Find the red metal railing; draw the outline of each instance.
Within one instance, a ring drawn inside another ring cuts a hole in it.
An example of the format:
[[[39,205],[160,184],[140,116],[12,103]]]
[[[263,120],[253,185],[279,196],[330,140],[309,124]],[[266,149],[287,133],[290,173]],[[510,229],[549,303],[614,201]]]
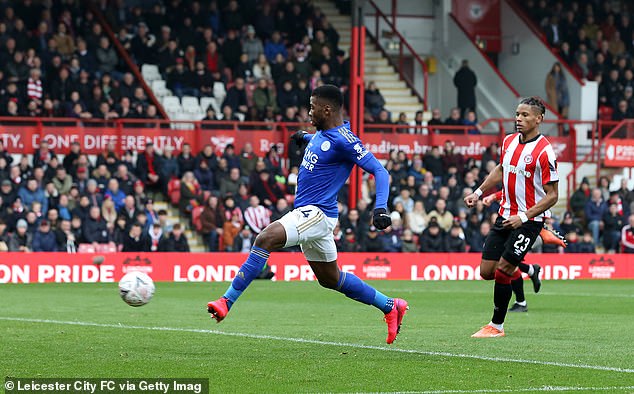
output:
[[[374,8],[375,24],[374,34],[367,31],[377,45],[379,49],[393,66],[399,74],[400,78],[404,81],[416,96],[423,102],[423,106],[425,110],[428,108],[428,70],[427,65],[424,60],[420,57],[403,36],[397,31],[395,26],[385,14],[379,8],[373,0],[367,2]],[[391,58],[379,44],[379,17],[383,20],[391,30],[390,34],[394,37],[398,38],[399,42],[399,46],[398,65],[392,62]],[[413,75],[411,78],[403,72],[405,55],[409,56],[420,66],[423,73],[423,93],[421,94],[416,87]]]

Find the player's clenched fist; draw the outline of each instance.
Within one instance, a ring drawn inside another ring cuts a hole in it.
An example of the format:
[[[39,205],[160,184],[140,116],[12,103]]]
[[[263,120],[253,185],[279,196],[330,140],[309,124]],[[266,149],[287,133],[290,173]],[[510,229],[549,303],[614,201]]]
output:
[[[304,136],[308,134],[306,131],[300,130],[296,132],[291,136],[291,139],[296,142],[297,145],[301,145],[304,141]]]
[[[388,227],[392,224],[391,218],[386,209],[382,208],[378,208],[374,210],[373,219],[373,224],[377,229],[382,230]]]
[[[465,205],[468,207],[472,207],[475,206],[479,198],[479,197],[476,193],[472,193],[468,195],[464,198]]]
[[[484,205],[488,207],[489,206],[495,201],[496,201],[496,197],[495,193],[493,194],[488,195],[484,197],[483,197],[482,201]]]

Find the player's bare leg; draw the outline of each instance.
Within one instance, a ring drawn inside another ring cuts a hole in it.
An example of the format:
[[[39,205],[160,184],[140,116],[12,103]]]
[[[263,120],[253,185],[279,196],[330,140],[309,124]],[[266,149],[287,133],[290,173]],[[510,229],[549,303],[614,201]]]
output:
[[[481,262],[480,267],[480,276],[485,280],[493,280],[498,261],[494,260],[484,260],[484,258]]]
[[[340,271],[336,261],[330,262],[324,262],[308,261],[315,275],[321,286],[338,291],[350,298],[363,303],[374,306],[384,312],[388,330],[386,341],[389,344],[393,343],[399,333],[403,318],[408,308],[407,301],[396,298],[390,298],[370,286],[357,277],[353,274]]]
[[[209,302],[207,306],[212,318],[219,322],[225,318],[233,304],[254,279],[257,277],[265,266],[271,250],[282,248],[286,241],[286,233],[284,227],[279,222],[274,222],[269,225],[257,236],[248,258],[243,264],[225,293],[224,296],[214,301]]]
[[[512,291],[511,282],[521,275],[519,269],[502,257],[499,261],[494,276],[495,281],[494,294],[494,312],[491,322],[472,335],[472,337],[479,338],[501,337],[505,336],[503,325],[507,311],[512,295]]]

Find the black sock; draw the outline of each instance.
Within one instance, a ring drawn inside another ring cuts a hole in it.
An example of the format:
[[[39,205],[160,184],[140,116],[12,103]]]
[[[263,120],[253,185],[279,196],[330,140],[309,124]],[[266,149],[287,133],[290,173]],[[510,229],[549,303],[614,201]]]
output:
[[[524,280],[521,276],[520,278],[516,279],[511,282],[513,292],[515,295],[517,304],[525,301],[524,288]]]
[[[507,284],[495,283],[494,290],[494,311],[493,316],[491,321],[496,324],[500,324],[504,323],[505,317],[507,312],[508,306],[512,296],[512,288],[511,284]]]
[[[518,265],[519,270],[524,273],[528,274],[530,267],[529,265],[523,262],[520,262]]]

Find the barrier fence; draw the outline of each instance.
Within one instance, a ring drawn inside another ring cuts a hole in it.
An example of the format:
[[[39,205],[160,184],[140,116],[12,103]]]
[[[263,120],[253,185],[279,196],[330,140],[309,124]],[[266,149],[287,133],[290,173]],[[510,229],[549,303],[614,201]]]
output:
[[[246,254],[236,253],[115,253],[99,255],[90,254],[42,253],[4,253],[0,265],[0,283],[42,283],[49,282],[66,283],[117,282],[126,273],[132,271],[143,271],[159,282],[214,282],[231,281],[246,258]],[[339,253],[339,263],[342,270],[353,273],[363,279],[400,280],[422,281],[427,280],[479,280],[480,253]],[[542,278],[548,280],[611,279],[634,279],[634,255],[622,254],[607,255],[585,254],[527,254],[526,263],[539,263],[542,267]],[[282,281],[315,281],[312,271],[301,253],[278,253],[271,253],[269,265],[276,274],[273,280]]]

